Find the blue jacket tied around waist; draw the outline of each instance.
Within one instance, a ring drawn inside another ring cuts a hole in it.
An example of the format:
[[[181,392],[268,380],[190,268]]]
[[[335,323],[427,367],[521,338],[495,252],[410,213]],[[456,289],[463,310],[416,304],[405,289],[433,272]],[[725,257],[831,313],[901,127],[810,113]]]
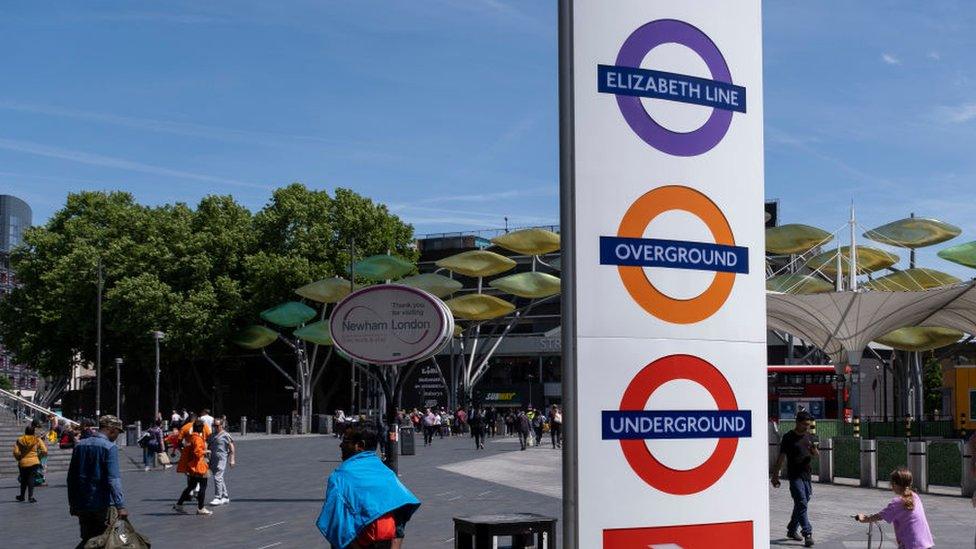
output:
[[[420,501],[402,484],[394,473],[371,451],[363,451],[344,461],[329,477],[323,506],[317,521],[317,527],[334,548],[344,549],[352,543],[363,529],[384,515],[396,511],[398,522],[406,522],[420,505]]]

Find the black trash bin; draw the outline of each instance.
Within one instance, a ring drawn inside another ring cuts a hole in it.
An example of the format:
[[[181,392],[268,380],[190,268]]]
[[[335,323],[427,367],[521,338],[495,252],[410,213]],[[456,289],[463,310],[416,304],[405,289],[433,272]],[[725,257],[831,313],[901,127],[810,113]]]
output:
[[[400,440],[400,451],[401,455],[415,455],[415,429],[411,426],[409,427],[401,427],[399,432]]]
[[[128,425],[126,428],[126,446],[134,446],[138,444],[137,426],[133,425]]]
[[[315,432],[318,434],[330,434],[329,425],[329,419],[327,415],[323,414],[317,414],[314,416],[315,428]]]

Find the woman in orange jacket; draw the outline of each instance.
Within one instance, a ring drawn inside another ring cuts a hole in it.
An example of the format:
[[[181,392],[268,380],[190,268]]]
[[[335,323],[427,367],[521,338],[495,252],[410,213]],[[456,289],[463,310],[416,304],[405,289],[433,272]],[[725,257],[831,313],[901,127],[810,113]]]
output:
[[[47,448],[42,440],[35,436],[35,426],[31,424],[25,428],[25,434],[18,438],[14,444],[13,455],[17,461],[20,475],[20,493],[15,499],[22,503],[25,499],[25,490],[31,503],[35,503],[34,491],[36,471],[41,467],[41,458],[47,455]]]
[[[187,485],[173,508],[177,513],[185,513],[183,506],[184,502],[191,499],[191,493],[195,487],[199,489],[197,496],[198,509],[196,514],[209,515],[213,513],[204,507],[205,495],[208,480],[207,476],[209,469],[207,458],[206,444],[203,438],[205,423],[199,419],[194,422],[191,434],[185,439],[178,466],[177,472],[187,474]]]

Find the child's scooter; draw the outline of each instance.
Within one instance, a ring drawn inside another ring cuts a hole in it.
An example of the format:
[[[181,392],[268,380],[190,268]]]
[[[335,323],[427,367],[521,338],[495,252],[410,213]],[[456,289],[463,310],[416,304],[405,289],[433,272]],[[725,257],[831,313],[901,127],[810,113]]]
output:
[[[868,522],[867,543],[867,548],[872,549],[873,530],[876,524],[879,534],[879,542],[876,549],[880,549],[883,547],[884,539],[884,532],[880,523]],[[857,522],[857,515],[850,516]]]

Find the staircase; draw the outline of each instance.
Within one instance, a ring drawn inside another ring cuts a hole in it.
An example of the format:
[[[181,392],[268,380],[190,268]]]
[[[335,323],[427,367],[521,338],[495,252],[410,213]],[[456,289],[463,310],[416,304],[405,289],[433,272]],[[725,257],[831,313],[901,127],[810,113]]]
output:
[[[25,427],[29,424],[29,420],[18,421],[11,415],[0,413],[0,479],[16,478],[19,473],[17,463],[14,459],[12,454],[15,441],[20,436],[24,434]],[[50,444],[45,441],[48,450],[47,473],[63,472],[67,470],[71,459],[72,449],[60,449],[56,443]],[[47,426],[38,427],[37,435],[42,436],[47,433],[41,433]]]

